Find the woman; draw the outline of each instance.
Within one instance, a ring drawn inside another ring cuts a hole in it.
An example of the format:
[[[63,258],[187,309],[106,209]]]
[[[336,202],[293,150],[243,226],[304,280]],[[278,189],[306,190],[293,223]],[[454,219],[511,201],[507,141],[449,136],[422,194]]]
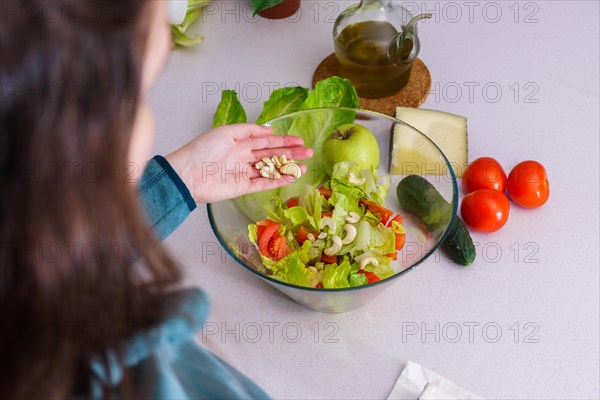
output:
[[[153,134],[152,115],[145,100],[169,54],[170,36],[163,2],[111,0],[65,1],[2,0],[0,36],[0,316],[1,399],[68,398],[163,398],[266,397],[265,393],[241,374],[196,344],[194,336],[207,312],[207,300],[201,290],[173,291],[181,276],[175,262],[160,245],[158,240],[171,233],[200,202],[216,201],[285,184],[286,180],[268,181],[247,166],[267,155],[282,154],[301,160],[313,155],[300,138],[273,136],[270,129],[248,124],[223,127],[207,132],[165,158],[156,157],[146,164]],[[202,165],[218,166],[229,173],[206,175]]]

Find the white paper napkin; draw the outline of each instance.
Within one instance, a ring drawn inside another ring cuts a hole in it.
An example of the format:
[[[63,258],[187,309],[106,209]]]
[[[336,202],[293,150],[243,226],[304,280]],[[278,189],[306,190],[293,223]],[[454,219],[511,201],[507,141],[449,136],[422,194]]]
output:
[[[170,24],[177,25],[182,23],[185,17],[187,10],[188,4],[188,0],[166,0],[167,11],[168,21]]]
[[[449,380],[434,372],[412,361],[407,361],[405,367],[390,394],[387,400],[473,400],[482,400],[484,399],[462,388]]]

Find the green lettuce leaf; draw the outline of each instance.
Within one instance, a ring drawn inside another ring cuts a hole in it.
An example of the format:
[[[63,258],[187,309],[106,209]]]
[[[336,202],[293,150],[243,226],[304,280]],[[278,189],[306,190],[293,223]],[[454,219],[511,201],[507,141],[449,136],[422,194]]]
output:
[[[256,122],[259,125],[276,118],[299,110],[306,99],[308,95],[308,89],[301,87],[288,87],[278,89],[273,92],[268,100],[264,104],[263,110]]]
[[[368,284],[368,279],[365,274],[351,273],[349,277],[349,281],[350,287],[363,286]]]
[[[246,122],[246,113],[237,96],[236,92],[232,90],[224,90],[222,93],[222,97],[214,116],[213,121],[213,128],[218,126]]]
[[[189,0],[186,15],[181,24],[171,26],[172,40],[175,48],[188,47],[199,43],[203,41],[204,37],[198,35],[188,36],[186,33],[191,24],[198,20],[201,15],[203,6],[211,0]]]
[[[350,262],[349,262],[347,257],[344,257],[343,261],[339,264],[331,264],[326,266],[323,271],[323,288],[345,288],[350,286],[348,278],[351,268]]]

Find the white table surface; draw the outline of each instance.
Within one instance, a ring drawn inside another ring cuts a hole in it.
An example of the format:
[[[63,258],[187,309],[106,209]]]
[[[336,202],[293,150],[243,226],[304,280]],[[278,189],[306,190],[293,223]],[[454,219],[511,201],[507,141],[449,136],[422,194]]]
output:
[[[507,170],[520,160],[535,159],[546,165],[551,187],[550,201],[541,209],[526,210],[513,206],[507,226],[493,234],[471,233],[477,244],[477,262],[465,269],[435,257],[402,278],[393,287],[364,308],[345,314],[332,315],[313,312],[292,302],[236,264],[216,242],[203,204],[165,243],[185,269],[185,284],[203,286],[214,303],[204,334],[198,337],[206,346],[252,378],[275,398],[386,398],[407,360],[416,361],[486,398],[554,399],[599,398],[599,64],[599,5],[598,1],[472,2],[427,2],[427,9],[434,11],[434,19],[421,25],[422,58],[432,72],[433,91],[423,106],[467,116],[469,129],[469,160],[484,156],[496,157]],[[237,89],[251,121],[257,117],[272,88],[295,83],[309,87],[314,67],[333,50],[331,35],[334,17],[353,2],[303,1],[301,12],[293,21],[271,21],[251,17],[248,2],[221,1],[212,5],[204,20],[193,27],[207,39],[194,49],[174,52],[151,98],[157,121],[156,153],[165,154],[210,128],[221,89]],[[404,2],[408,6],[424,12],[424,2]]]

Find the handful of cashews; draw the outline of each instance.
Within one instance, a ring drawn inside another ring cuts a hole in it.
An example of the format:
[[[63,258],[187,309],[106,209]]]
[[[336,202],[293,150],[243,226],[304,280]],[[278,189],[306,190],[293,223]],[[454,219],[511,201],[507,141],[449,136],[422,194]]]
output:
[[[268,179],[280,179],[282,174],[292,176],[296,179],[302,175],[302,170],[296,163],[294,160],[288,160],[285,155],[279,156],[275,155],[270,158],[265,157],[260,161],[255,164],[255,168],[260,171],[261,176]]]

